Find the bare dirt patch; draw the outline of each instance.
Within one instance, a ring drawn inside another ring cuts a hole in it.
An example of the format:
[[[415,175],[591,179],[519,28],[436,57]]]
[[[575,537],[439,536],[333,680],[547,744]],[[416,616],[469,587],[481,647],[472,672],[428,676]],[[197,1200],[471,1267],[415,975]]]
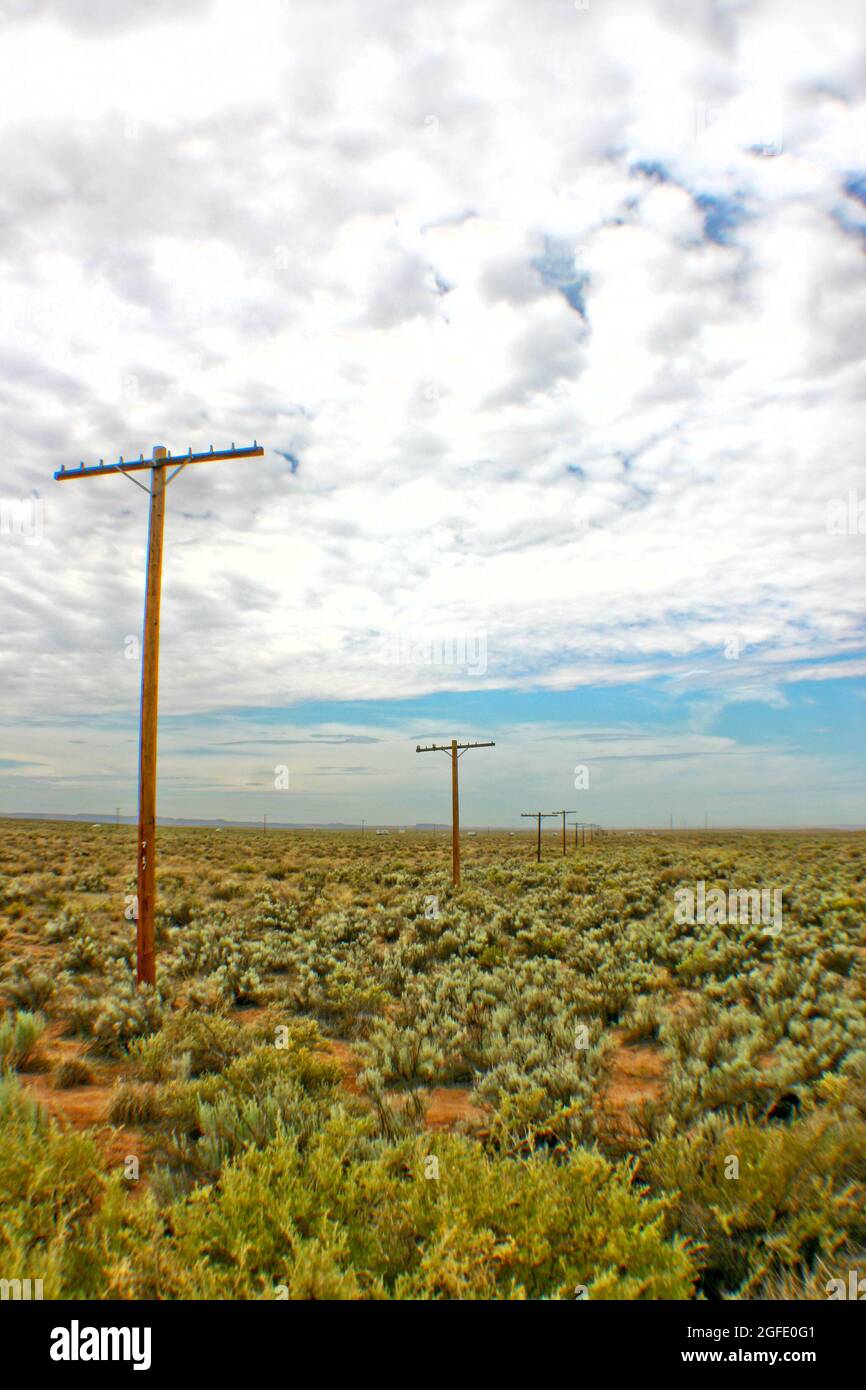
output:
[[[49,1114],[63,1126],[79,1131],[90,1130],[108,1168],[122,1167],[129,1156],[137,1156],[142,1176],[146,1167],[148,1151],[145,1137],[133,1128],[111,1124],[108,1117],[117,1082],[126,1079],[127,1070],[123,1062],[97,1062],[87,1055],[86,1046],[80,1040],[64,1036],[64,1023],[56,1021],[49,1023],[40,1041],[38,1056],[39,1069],[19,1073],[19,1081]],[[63,1088],[55,1087],[52,1076],[53,1068],[63,1061],[85,1059],[94,1077],[93,1083]],[[129,1183],[130,1196],[140,1197],[146,1188],[146,1183]]]
[[[336,1062],[340,1069],[342,1085],[347,1091],[356,1096],[364,1096],[357,1080],[359,1073],[363,1068],[363,1064],[349,1044],[343,1041],[334,1039],[327,1039],[325,1046],[325,1054],[332,1060]]]
[[[425,1129],[432,1131],[447,1131],[466,1128],[478,1128],[489,1120],[488,1112],[471,1101],[471,1088],[457,1086],[441,1086],[430,1088],[418,1088],[417,1094],[425,1105]],[[351,1094],[367,1102],[368,1099],[358,1084],[358,1076],[364,1065],[349,1044],[341,1040],[327,1039],[325,1053],[340,1066],[343,1087]],[[399,1107],[407,1103],[409,1092],[392,1091],[387,1094],[388,1102]]]
[[[597,1113],[601,1126],[612,1139],[622,1141],[635,1140],[641,1133],[636,1118],[646,1106],[658,1103],[662,1099],[665,1087],[666,1065],[663,1050],[655,1043],[644,1042],[616,1048],[609,1061],[608,1082],[598,1102]]]
[[[449,1130],[459,1127],[478,1128],[489,1121],[489,1113],[471,1101],[471,1089],[463,1087],[436,1087],[426,1093],[429,1103],[425,1115],[425,1127],[430,1131]]]

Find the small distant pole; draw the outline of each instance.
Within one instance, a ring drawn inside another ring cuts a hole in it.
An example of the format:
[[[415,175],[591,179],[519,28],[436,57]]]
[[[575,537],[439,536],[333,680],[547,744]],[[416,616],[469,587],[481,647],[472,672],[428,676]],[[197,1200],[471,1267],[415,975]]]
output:
[[[568,811],[563,810],[551,814],[561,815],[562,819],[562,854],[564,858],[567,852],[566,847],[566,816],[569,814],[576,814],[576,811],[572,810]]]
[[[363,836],[365,832],[365,821],[366,820],[362,819],[361,826],[361,835]]]
[[[494,742],[480,742],[458,743],[456,739],[452,739],[450,745],[442,745],[416,746],[416,753],[431,751],[444,751],[451,755],[452,815],[452,885],[458,887],[460,883],[459,809],[458,760],[462,753],[471,748],[495,746]]]
[[[669,827],[672,831],[673,827],[673,815],[674,814],[670,813],[670,823]]]
[[[541,864],[542,858],[541,822],[543,818],[549,818],[558,814],[558,812],[550,813],[543,813],[539,811],[530,813],[521,813],[521,818],[533,818],[537,819],[537,862]]]
[[[120,807],[116,807],[116,823],[119,828],[120,822]]]
[[[267,826],[267,816],[266,812],[263,816],[263,835],[266,834]]]

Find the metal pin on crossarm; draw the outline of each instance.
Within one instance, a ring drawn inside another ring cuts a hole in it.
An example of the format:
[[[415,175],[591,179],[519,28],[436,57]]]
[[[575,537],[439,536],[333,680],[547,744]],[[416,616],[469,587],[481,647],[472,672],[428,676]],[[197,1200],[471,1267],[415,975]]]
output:
[[[264,450],[255,440],[252,446],[215,451],[212,446],[207,453],[193,454],[191,447],[186,453],[173,456],[162,446],[154,446],[152,459],[125,462],[122,455],[116,464],[87,467],[82,462],[77,469],[62,468],[53,475],[59,481],[116,474],[150,473],[150,487],[130,475],[130,480],[150,495],[142,660],[139,755],[139,806],[137,860],[137,984],[154,985],[156,980],[154,922],[156,880],[155,875],[156,784],[159,639],[162,562],[166,488],[183,468],[198,463],[263,456]]]
[[[416,753],[435,751],[442,751],[450,754],[452,765],[451,769],[452,791],[452,882],[454,887],[458,887],[460,883],[459,807],[458,768],[458,760],[462,753],[471,748],[496,746],[494,742],[475,742],[459,743],[453,739],[449,745],[440,745],[416,746]]]

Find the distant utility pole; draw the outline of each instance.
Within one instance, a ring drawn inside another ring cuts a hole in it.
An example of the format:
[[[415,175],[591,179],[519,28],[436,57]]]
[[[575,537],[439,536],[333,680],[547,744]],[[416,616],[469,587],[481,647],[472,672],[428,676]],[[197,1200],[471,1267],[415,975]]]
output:
[[[550,813],[543,813],[539,811],[530,813],[521,813],[522,818],[537,818],[537,862],[542,863],[542,858],[541,822],[543,818],[549,818],[558,814],[558,812]]]
[[[562,850],[563,858],[566,854],[566,814],[576,814],[576,811],[572,810],[568,811],[563,810],[550,814],[557,815],[561,815],[562,819]]]
[[[263,456],[264,449],[255,442],[253,446],[216,451],[211,447],[208,453],[172,455],[162,446],[154,446],[152,460],[124,461],[122,455],[116,464],[85,467],[83,463],[76,469],[62,468],[53,475],[59,481],[123,473],[150,496],[147,565],[143,635],[139,753],[139,788],[137,900],[137,983],[154,985],[156,977],[154,936],[157,724],[160,602],[166,488],[178,473],[188,465],[227,459]],[[150,471],[150,487],[146,486],[130,475],[140,471]]]
[[[120,807],[116,807],[116,823],[119,828],[120,822]]]
[[[670,817],[670,828],[672,831],[673,827],[673,815],[671,812]]]
[[[584,848],[587,842],[587,830],[589,830],[589,841],[592,842],[592,831],[601,829],[596,823],[589,823],[573,822],[575,833],[575,848],[578,844],[578,831],[580,831],[580,843]]]
[[[268,814],[264,813],[263,818],[263,835],[266,834],[267,828],[267,815]]]
[[[467,750],[471,748],[495,746],[494,742],[479,742],[461,743],[453,739],[449,745],[416,746],[416,754],[431,751],[443,751],[451,755],[452,808],[452,883],[457,888],[460,883],[459,809],[458,766],[458,759]]]
[[[362,819],[361,826],[361,832],[362,836],[364,835],[365,831],[365,821],[366,820]]]

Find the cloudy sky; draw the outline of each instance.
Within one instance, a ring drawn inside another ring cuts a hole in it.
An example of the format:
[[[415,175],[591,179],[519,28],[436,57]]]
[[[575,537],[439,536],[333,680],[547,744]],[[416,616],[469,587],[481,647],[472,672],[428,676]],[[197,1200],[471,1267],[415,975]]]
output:
[[[565,806],[606,825],[866,823],[866,408],[866,25],[861,0],[424,0],[0,0],[0,330],[2,667],[0,811],[132,812],[135,804],[140,632],[148,500],[123,476],[54,483],[55,468],[150,453],[264,442],[264,458],[192,468],[169,485],[163,599],[159,810],[167,816],[406,822],[448,819],[448,768],[442,755],[415,756],[415,744],[456,736],[497,741],[462,761],[465,821],[513,825],[524,810]]]

